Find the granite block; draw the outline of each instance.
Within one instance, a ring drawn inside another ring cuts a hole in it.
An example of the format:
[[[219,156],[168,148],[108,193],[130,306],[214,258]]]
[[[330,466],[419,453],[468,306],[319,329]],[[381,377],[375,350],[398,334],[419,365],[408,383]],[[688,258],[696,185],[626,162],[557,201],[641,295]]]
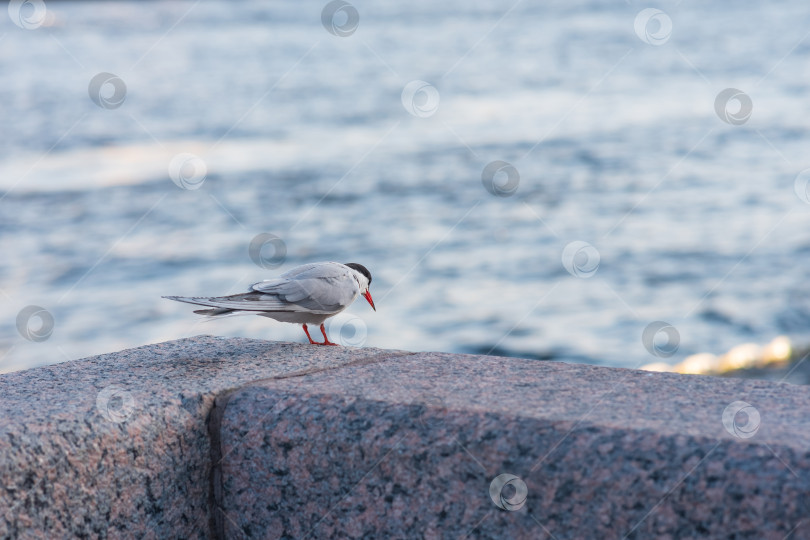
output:
[[[810,389],[789,384],[658,373],[480,356],[421,353],[307,374],[291,380],[267,380],[245,386],[219,398],[215,423],[218,434],[214,461],[217,479],[215,535],[225,538],[753,538],[759,539],[810,538]]]
[[[201,336],[0,376],[0,538],[327,538],[331,537],[522,538],[810,538],[810,462],[810,389],[788,384],[647,372],[494,357],[344,348]]]
[[[211,449],[207,419],[216,396],[247,383],[270,377],[286,377],[355,362],[361,357],[396,354],[372,349],[356,350],[254,340],[199,336],[0,376],[0,538],[210,538]]]

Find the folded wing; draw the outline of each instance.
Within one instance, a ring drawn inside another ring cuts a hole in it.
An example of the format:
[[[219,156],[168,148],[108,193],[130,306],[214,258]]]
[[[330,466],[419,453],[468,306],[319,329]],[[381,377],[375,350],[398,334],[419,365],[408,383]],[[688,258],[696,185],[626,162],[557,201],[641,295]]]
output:
[[[343,310],[353,302],[360,293],[359,286],[350,274],[346,274],[327,277],[305,277],[301,275],[292,280],[282,279],[265,281],[257,283],[252,286],[253,292],[260,294],[263,298],[272,297],[274,301],[285,305],[288,311],[305,311],[317,313],[333,313]]]
[[[338,263],[305,265],[275,279],[267,280],[251,285],[251,292],[221,297],[165,297],[173,300],[225,310],[242,311],[263,311],[306,312],[320,314],[332,314],[343,310],[355,300],[360,293],[359,286],[348,268]],[[203,314],[216,315],[221,313],[207,311]]]

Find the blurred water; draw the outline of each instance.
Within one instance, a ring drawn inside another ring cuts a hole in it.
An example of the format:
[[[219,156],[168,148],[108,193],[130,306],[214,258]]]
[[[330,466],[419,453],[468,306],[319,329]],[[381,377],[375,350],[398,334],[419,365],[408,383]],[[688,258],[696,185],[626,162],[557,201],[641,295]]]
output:
[[[333,37],[320,22],[325,2],[52,2],[46,26],[26,31],[0,13],[0,240],[0,370],[10,370],[201,333],[302,341],[301,328],[255,317],[200,323],[187,306],[160,299],[160,295],[228,294],[303,262],[322,260],[360,262],[371,268],[377,313],[360,301],[348,310],[360,319],[343,325],[344,338],[379,347],[518,355],[630,367],[656,360],[641,343],[642,330],[652,321],[664,320],[679,330],[680,346],[670,363],[698,351],[720,352],[743,341],[763,342],[781,333],[806,342],[810,317],[808,206],[794,194],[794,178],[810,164],[807,157],[810,72],[810,13],[803,2],[656,3],[672,19],[672,36],[659,47],[644,42],[634,31],[634,18],[650,4],[574,0],[566,2],[419,2],[388,4],[354,1],[361,22],[352,36]],[[495,159],[513,163],[521,178],[514,197],[493,197],[481,184],[482,169]],[[172,157],[188,151],[202,158],[208,173],[199,190],[180,190],[167,174]],[[53,334],[43,342],[25,341],[16,330],[16,314],[27,305],[41,305],[54,316]],[[247,256],[250,240],[263,231],[281,236],[288,250],[283,266],[262,270]],[[126,83],[126,102],[115,110],[98,107],[88,96],[88,83],[99,72],[113,73]],[[726,124],[715,113],[715,97],[725,88],[739,88],[752,98],[753,114],[743,125]],[[564,247],[574,241],[589,242],[599,254],[600,264],[591,278],[573,277],[561,264]],[[431,83],[441,96],[435,114],[424,118],[408,114],[400,96],[413,79]]]

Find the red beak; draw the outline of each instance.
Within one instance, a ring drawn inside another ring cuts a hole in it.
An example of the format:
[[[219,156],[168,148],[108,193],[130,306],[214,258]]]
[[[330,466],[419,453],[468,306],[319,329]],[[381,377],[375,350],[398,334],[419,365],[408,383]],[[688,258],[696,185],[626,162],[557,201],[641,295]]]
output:
[[[373,301],[369,291],[368,292],[368,288],[364,293],[361,293],[371,306],[374,311],[376,311],[376,309]]]

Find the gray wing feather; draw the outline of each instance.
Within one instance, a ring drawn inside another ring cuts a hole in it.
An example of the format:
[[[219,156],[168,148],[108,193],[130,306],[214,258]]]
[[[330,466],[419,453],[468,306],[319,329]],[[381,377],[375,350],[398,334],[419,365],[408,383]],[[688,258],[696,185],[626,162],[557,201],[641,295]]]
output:
[[[286,307],[277,297],[270,295],[266,295],[254,293],[246,293],[236,295],[221,297],[188,297],[164,296],[164,298],[187,303],[218,308],[223,308],[236,310],[259,311],[270,311],[275,310],[284,311]]]
[[[287,306],[290,311],[309,311],[321,313],[333,313],[344,309],[354,301],[359,294],[359,287],[353,277],[348,273],[341,276],[304,279],[300,276],[293,280],[274,280],[261,282],[253,285],[252,290],[265,296],[273,296]]]
[[[164,297],[174,300],[199,305],[243,311],[272,311],[309,312],[323,314],[331,314],[343,310],[355,300],[361,291],[349,268],[339,263],[315,263],[297,267],[277,278],[260,282],[252,285],[248,293],[219,297]]]
[[[324,314],[333,312],[328,306],[308,308],[303,304],[289,303],[275,295],[253,292],[223,297],[165,297],[172,300],[198,305],[241,311],[287,311],[291,312],[310,311]]]

